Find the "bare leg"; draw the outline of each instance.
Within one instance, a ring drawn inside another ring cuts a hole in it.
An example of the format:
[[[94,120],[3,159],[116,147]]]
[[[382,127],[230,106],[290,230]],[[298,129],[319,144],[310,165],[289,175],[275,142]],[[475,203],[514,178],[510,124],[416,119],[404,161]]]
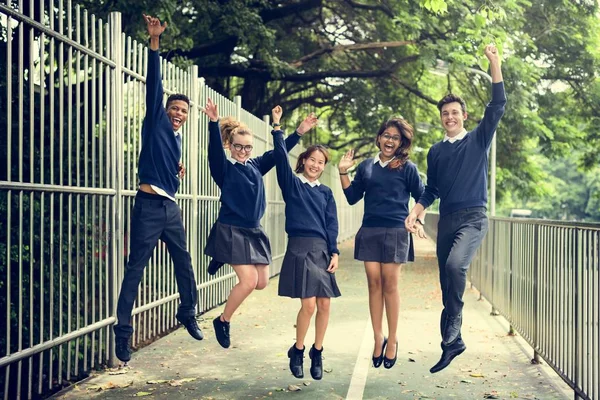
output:
[[[369,297],[369,307],[375,342],[375,348],[373,356],[377,357],[381,355],[380,351],[384,341],[384,337],[382,325],[384,304],[382,285],[382,271],[381,264],[377,262],[365,262],[365,269],[367,277]]]
[[[389,338],[385,353],[386,357],[390,359],[394,358],[395,356],[397,344],[397,330],[399,317],[400,301],[398,288],[398,284],[401,268],[401,264],[385,263],[387,264],[382,264],[383,292],[384,300],[389,332]]]
[[[330,312],[330,298],[319,297],[316,302],[317,304],[317,313],[315,323],[315,339],[314,346],[317,350],[321,350],[323,347],[323,343],[328,324]]]
[[[227,300],[224,311],[221,317],[221,320],[230,321],[234,313],[242,303],[252,292],[257,286],[259,278],[258,277],[258,269],[253,265],[232,265],[232,266],[238,277],[238,282],[231,291]]]
[[[309,328],[311,319],[314,313],[316,304],[316,300],[315,296],[310,298],[305,298],[301,299],[301,308],[297,316],[296,329],[296,348],[300,350],[304,349],[304,343],[307,332]]]

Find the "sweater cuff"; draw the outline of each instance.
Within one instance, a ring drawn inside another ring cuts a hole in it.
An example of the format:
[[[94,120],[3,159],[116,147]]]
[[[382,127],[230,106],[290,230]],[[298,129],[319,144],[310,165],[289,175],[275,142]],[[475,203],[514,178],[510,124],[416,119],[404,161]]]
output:
[[[332,254],[336,254],[339,255],[340,253],[339,249],[336,247],[337,248],[334,248],[331,250],[330,251],[331,256]]]
[[[503,80],[502,82],[492,83],[492,100],[501,101],[507,100],[506,99],[506,97],[504,85]]]

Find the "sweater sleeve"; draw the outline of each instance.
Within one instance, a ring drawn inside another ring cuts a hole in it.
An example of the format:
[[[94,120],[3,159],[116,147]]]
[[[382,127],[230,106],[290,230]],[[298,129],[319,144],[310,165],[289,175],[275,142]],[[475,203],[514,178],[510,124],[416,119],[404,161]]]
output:
[[[164,111],[162,103],[163,91],[160,69],[160,60],[158,51],[155,51],[148,49],[148,60],[146,78],[146,110],[145,123],[150,123],[156,121],[160,112]],[[155,132],[154,128],[141,131],[144,132]]]
[[[354,178],[349,187],[343,190],[345,196],[347,200],[350,205],[354,205],[363,198],[365,191],[365,186],[363,178],[363,172],[364,164],[362,163],[358,166],[356,174]]]
[[[295,177],[290,166],[286,146],[283,137],[283,131],[279,130],[273,130],[272,133],[274,140],[274,144],[273,157],[275,161],[277,177],[277,180],[285,199],[289,189],[290,189]]]
[[[507,101],[503,82],[492,83],[492,99],[485,109],[483,117],[479,124],[472,133],[476,138],[478,143],[487,151],[490,146],[499,122],[505,111],[505,106]]]
[[[415,164],[409,163],[410,168],[410,172],[407,177],[409,186],[409,191],[414,200],[418,202],[422,195],[425,189],[425,187],[420,176],[417,168]]]
[[[266,152],[261,156],[255,158],[254,160],[260,172],[263,176],[271,170],[275,165],[275,157],[272,150]],[[288,152],[297,144],[299,143],[301,136],[296,132],[292,133],[294,134],[288,136],[285,140],[285,143],[287,151]]]
[[[435,160],[435,153],[437,148],[435,145],[429,150],[427,158],[428,163],[427,170],[427,184],[425,188],[418,201],[424,208],[428,208],[439,196],[439,192],[437,180],[437,164]]]
[[[222,189],[226,168],[227,158],[223,146],[219,124],[218,122],[209,121],[209,135],[208,156],[208,160],[210,172],[213,179],[218,186]]]
[[[335,199],[330,189],[328,195],[328,200],[326,208],[326,216],[328,246],[329,254],[340,254],[338,247],[337,249],[338,226],[337,209]]]

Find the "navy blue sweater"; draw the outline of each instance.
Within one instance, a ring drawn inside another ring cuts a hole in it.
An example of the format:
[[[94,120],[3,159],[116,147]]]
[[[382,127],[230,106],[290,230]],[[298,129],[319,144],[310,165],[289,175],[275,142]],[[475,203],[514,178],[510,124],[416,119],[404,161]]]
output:
[[[452,143],[448,141],[435,143],[430,149],[428,155],[427,185],[424,193],[419,202],[426,208],[432,204],[439,196],[440,200],[440,217],[459,210],[472,207],[485,207],[487,203],[488,154],[494,133],[505,110],[506,98],[503,82],[492,84],[492,100],[486,107],[483,118],[476,128],[470,132],[461,140]]]
[[[337,247],[338,225],[336,204],[331,189],[322,184],[314,187],[302,182],[293,172],[288,161],[288,155],[281,130],[272,131],[274,138],[274,151],[276,162],[277,179],[286,205],[285,210],[285,228],[289,237],[315,237],[324,239],[328,245],[329,254],[340,253]]]
[[[402,228],[409,212],[408,207],[409,200],[411,195],[417,202],[423,193],[424,187],[415,164],[408,161],[401,167],[397,169],[391,169],[387,167],[383,167],[378,163],[374,164],[374,158],[368,158],[359,164],[355,177],[348,188],[344,189],[344,193],[349,204],[352,205],[365,198],[362,227]]]
[[[211,121],[209,125],[209,135],[208,158],[211,175],[221,190],[221,207],[219,212],[218,221],[225,224],[248,228],[254,228],[260,226],[260,220],[264,214],[266,206],[266,196],[262,177],[275,166],[275,159],[272,151],[267,151],[261,156],[247,160],[245,164],[237,163],[230,163],[223,148],[219,124]],[[300,135],[295,133],[286,138],[286,144],[289,149],[293,148],[300,140]]]
[[[147,184],[154,185],[162,189],[173,198],[179,187],[178,164],[181,157],[181,139],[175,136],[171,122],[168,117],[162,102],[163,96],[163,90],[160,71],[160,63],[158,51],[148,50],[148,62],[146,80],[146,113],[142,127],[142,145],[139,158],[138,172],[140,184]]]

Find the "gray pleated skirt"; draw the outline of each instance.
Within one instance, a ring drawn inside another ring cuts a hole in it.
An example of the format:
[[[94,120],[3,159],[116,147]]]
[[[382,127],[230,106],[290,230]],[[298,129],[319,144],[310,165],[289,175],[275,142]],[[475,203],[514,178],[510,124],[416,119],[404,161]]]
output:
[[[362,261],[367,261],[385,263],[393,263],[402,264],[410,261],[414,261],[414,251],[412,235],[404,228],[363,227],[361,227],[358,232],[355,238],[355,242],[354,259]]]
[[[257,264],[263,264],[268,265],[272,262],[271,255],[271,248],[269,240],[261,225],[257,228],[245,228],[231,225],[223,224],[217,221],[213,226],[209,235],[204,251],[205,254],[220,262],[232,265]]]
[[[281,270],[279,281],[278,293],[281,296],[296,298],[324,297],[328,298],[342,296],[336,282],[335,274],[327,272],[327,269],[331,260],[328,250],[326,241],[319,238],[305,237],[294,237],[289,239]]]

